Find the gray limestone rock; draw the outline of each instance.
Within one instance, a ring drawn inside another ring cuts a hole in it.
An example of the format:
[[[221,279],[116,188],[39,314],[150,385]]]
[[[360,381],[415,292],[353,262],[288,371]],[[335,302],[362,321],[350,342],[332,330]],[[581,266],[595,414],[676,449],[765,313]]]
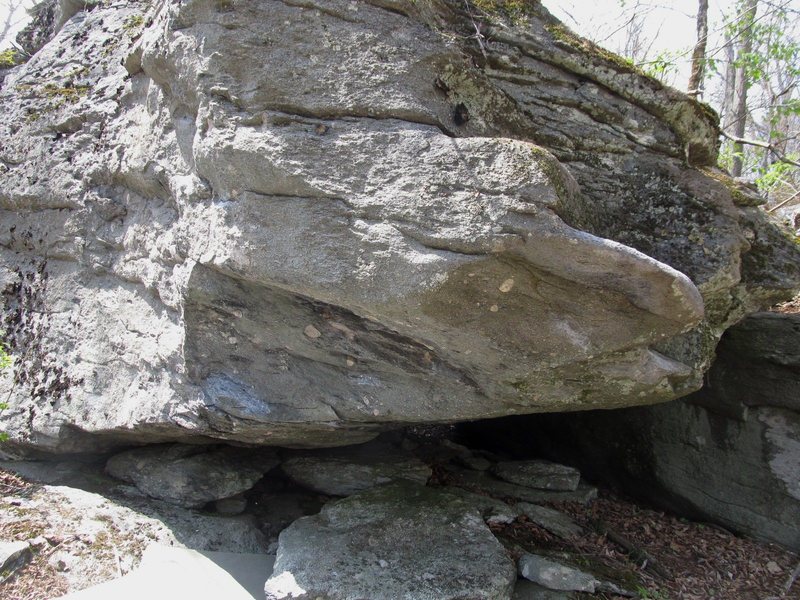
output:
[[[231,497],[219,499],[214,502],[214,508],[216,512],[222,515],[231,516],[243,513],[247,507],[247,499],[241,495],[236,495]]]
[[[556,491],[536,489],[507,482],[498,479],[485,472],[477,472],[470,470],[450,470],[452,476],[448,484],[503,497],[506,496],[531,503],[571,501],[585,503],[592,501],[597,497],[597,489],[581,481],[574,491]]]
[[[319,515],[299,519],[282,533],[273,575],[266,583],[266,595],[269,600],[293,599],[354,600],[365,597],[374,600],[395,600],[399,598],[413,598],[417,600],[452,600],[463,598],[501,600],[510,598],[516,576],[514,566],[472,503],[446,491],[403,482],[376,488],[327,504]]]
[[[566,539],[572,538],[581,535],[584,530],[566,515],[553,509],[524,502],[520,502],[515,505],[516,509],[522,514],[529,518],[533,522],[559,537]]]
[[[461,500],[470,506],[480,514],[485,522],[490,525],[504,525],[512,523],[518,516],[518,511],[502,501],[488,496],[457,488],[438,488],[443,490],[447,493],[456,496]]]
[[[509,461],[497,463],[491,470],[499,478],[509,482],[531,488],[558,491],[572,491],[576,490],[580,480],[580,471],[571,467],[542,460],[528,460],[524,461]]]
[[[16,361],[0,381],[11,406],[0,417],[13,449],[87,451],[135,443],[224,440],[292,447],[321,447],[363,442],[388,427],[552,411],[618,407],[668,401],[698,388],[719,334],[747,310],[787,295],[800,279],[800,251],[758,207],[738,205],[735,185],[716,169],[717,119],[706,107],[585,46],[533,1],[524,27],[502,22],[500,13],[479,17],[493,44],[481,46],[462,2],[455,0],[228,2],[210,0],[98,3],[91,12],[65,0],[61,18],[53,8],[45,44],[27,63],[7,74],[0,92],[0,260],[1,326]]]
[[[249,489],[270,470],[279,464],[277,457],[270,450],[254,450],[230,447],[176,445],[160,445],[130,450],[111,457],[106,464],[106,472],[115,477],[132,483],[146,495],[185,507],[199,507],[208,502],[229,497]]]
[[[554,590],[584,592],[592,594],[597,590],[598,580],[592,575],[550,559],[531,554],[525,554],[519,558],[518,566],[519,574],[523,577],[546,588]]]
[[[376,460],[363,460],[359,461],[349,458],[317,456],[291,458],[282,463],[281,468],[293,481],[309,489],[329,495],[346,496],[380,485],[401,479],[414,481],[424,485],[431,476],[431,469],[419,460],[408,457],[391,460],[387,456]]]

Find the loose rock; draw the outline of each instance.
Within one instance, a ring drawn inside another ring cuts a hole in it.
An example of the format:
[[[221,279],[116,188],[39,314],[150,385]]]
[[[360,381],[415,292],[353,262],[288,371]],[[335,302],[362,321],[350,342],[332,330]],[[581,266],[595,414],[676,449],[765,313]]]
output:
[[[599,582],[594,576],[552,560],[532,554],[525,554],[519,559],[518,568],[521,576],[533,582],[552,590],[573,591],[580,592],[595,593]]]
[[[577,487],[574,491],[555,491],[536,489],[514,484],[497,479],[488,473],[462,469],[463,470],[450,470],[450,476],[448,484],[489,494],[500,497],[509,497],[526,502],[537,503],[571,501],[585,503],[589,502],[597,497],[597,489],[582,482]]]
[[[516,583],[512,600],[568,600],[571,598],[566,592],[551,590],[532,582],[521,579]]]
[[[549,508],[529,503],[521,502],[516,505],[517,510],[533,522],[559,537],[566,539],[582,535],[583,529],[563,513]]]
[[[400,479],[415,481],[422,484],[426,483],[431,474],[431,469],[419,460],[408,460],[396,462],[374,462],[367,464],[353,462],[349,459],[319,456],[321,457],[299,457],[287,460],[280,467],[295,482],[310,489],[330,495],[345,496]]]
[[[277,457],[268,450],[252,450],[229,447],[225,448],[181,445],[162,445],[132,450],[113,456],[106,465],[107,472],[113,476],[132,483],[145,494],[184,507],[199,507],[210,501],[228,497],[249,489],[267,472],[279,464]]]
[[[492,472],[498,477],[506,481],[531,488],[558,491],[576,491],[580,478],[580,471],[571,467],[542,460],[531,460],[527,461],[516,461],[500,462],[493,467]]]
[[[485,471],[491,469],[492,462],[482,456],[477,455],[465,446],[456,443],[449,440],[445,439],[440,442],[443,447],[453,452],[458,463],[470,469],[478,471]]]
[[[241,495],[237,495],[227,498],[220,499],[215,501],[214,506],[216,512],[222,515],[238,515],[245,511],[247,507],[247,499]]]

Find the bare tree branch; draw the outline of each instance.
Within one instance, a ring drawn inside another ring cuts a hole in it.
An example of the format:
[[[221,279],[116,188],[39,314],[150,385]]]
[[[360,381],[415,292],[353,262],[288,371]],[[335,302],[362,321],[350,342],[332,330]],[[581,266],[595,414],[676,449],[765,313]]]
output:
[[[797,191],[788,198],[784,200],[775,206],[766,210],[769,214],[779,209],[788,204],[793,200],[799,196],[800,196],[800,191]]]
[[[766,149],[773,153],[776,157],[778,161],[798,167],[800,167],[800,162],[794,160],[785,156],[776,148],[774,144],[758,140],[752,140],[733,136],[722,130],[722,135],[733,142],[734,144],[755,146]]]

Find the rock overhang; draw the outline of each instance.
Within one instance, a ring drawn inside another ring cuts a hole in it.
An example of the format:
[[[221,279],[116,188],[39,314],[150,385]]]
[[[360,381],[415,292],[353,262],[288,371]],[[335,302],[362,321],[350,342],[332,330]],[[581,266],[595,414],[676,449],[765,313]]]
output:
[[[668,400],[695,389],[704,367],[681,343],[684,332],[706,331],[713,341],[747,291],[738,271],[744,246],[739,211],[719,184],[672,156],[682,134],[659,108],[676,94],[648,92],[639,105],[633,92],[600,81],[595,118],[625,105],[633,131],[600,122],[593,131],[606,141],[592,162],[575,149],[587,140],[586,119],[577,124],[568,151],[543,130],[556,127],[533,110],[534,95],[553,92],[526,79],[526,64],[541,58],[544,37],[498,38],[488,54],[500,62],[491,69],[469,60],[470,47],[441,32],[462,18],[441,2],[438,31],[414,17],[414,11],[347,3],[302,7],[270,2],[220,4],[198,0],[182,5],[156,4],[144,19],[132,19],[142,7],[101,7],[72,21],[11,83],[28,91],[27,98],[5,89],[3,101],[16,116],[40,104],[50,108],[32,122],[20,121],[4,132],[11,153],[35,150],[30,166],[12,162],[0,192],[4,209],[16,230],[2,233],[10,283],[26,279],[30,258],[47,263],[48,283],[28,287],[46,309],[33,354],[61,353],[70,394],[20,395],[10,414],[21,442],[28,431],[57,447],[63,426],[99,433],[127,432],[157,441],[195,437],[284,445],[332,445],[362,440],[373,430],[407,423],[452,421],[533,412],[621,406]],[[69,104],[50,106],[31,81],[60,74],[55,55],[103,45],[103,36],[122,35],[84,75],[96,91]],[[724,253],[719,265],[698,251],[686,259],[675,250],[693,244],[692,211],[702,210]],[[556,43],[547,66],[569,86],[590,56],[565,62]],[[627,193],[641,193],[655,215],[629,215]],[[55,123],[75,122],[77,130],[52,140],[45,135]],[[652,245],[638,243],[647,221],[654,219]],[[8,293],[5,304],[30,311],[23,298]],[[518,63],[505,75],[498,66],[517,52]],[[660,168],[648,181],[632,174],[654,168]],[[69,189],[69,202],[59,201],[56,189]],[[618,171],[621,191],[607,187]],[[701,111],[695,133],[709,124]],[[714,305],[714,315],[704,317],[704,303]]]

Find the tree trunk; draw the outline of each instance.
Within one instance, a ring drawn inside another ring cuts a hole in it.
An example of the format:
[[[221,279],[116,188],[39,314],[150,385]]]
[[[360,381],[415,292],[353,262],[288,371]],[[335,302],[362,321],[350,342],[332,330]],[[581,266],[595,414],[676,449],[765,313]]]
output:
[[[731,124],[732,128],[731,134],[736,138],[744,138],[745,130],[748,113],[747,106],[747,91],[749,82],[746,66],[746,56],[752,52],[753,40],[753,26],[757,10],[758,0],[743,0],[742,9],[738,31],[739,38],[735,76],[733,111]],[[737,177],[741,176],[743,171],[743,146],[740,142],[733,145],[734,154],[731,172],[732,176]]]
[[[730,125],[732,120],[734,91],[735,85],[735,52],[731,32],[726,28],[724,35],[725,71],[723,78],[724,86],[720,116],[723,130],[727,132],[731,129]]]
[[[705,71],[706,49],[708,34],[708,0],[699,0],[697,16],[697,41],[693,49],[691,71],[688,86],[688,93],[696,97],[702,96]]]

